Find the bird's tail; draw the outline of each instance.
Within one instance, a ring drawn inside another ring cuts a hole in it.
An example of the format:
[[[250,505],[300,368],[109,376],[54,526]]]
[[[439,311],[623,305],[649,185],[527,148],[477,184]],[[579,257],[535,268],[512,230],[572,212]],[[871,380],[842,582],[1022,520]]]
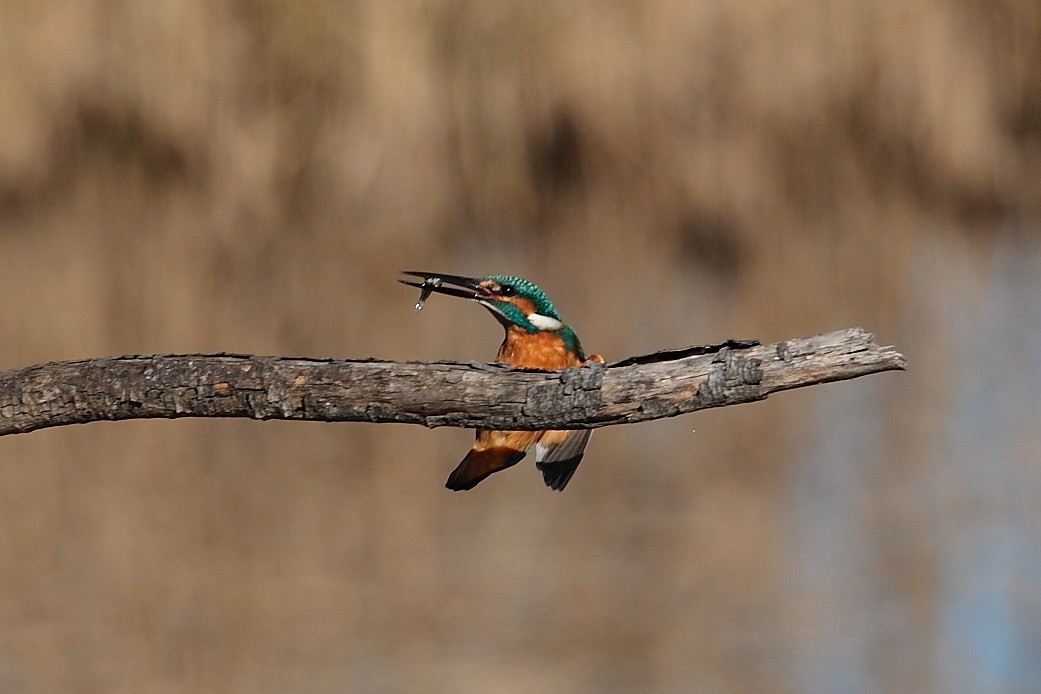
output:
[[[458,491],[471,489],[488,476],[496,472],[515,465],[525,456],[525,451],[501,446],[480,450],[472,448],[449,477],[446,486],[449,490]]]

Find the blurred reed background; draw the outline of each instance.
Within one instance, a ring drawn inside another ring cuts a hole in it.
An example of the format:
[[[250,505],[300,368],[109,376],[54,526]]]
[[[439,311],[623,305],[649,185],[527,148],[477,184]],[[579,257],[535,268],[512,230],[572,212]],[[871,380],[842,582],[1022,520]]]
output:
[[[758,2],[439,2],[3,0],[0,15],[0,367],[123,353],[226,351],[290,355],[473,360],[493,357],[501,329],[476,306],[436,298],[418,315],[414,293],[394,283],[399,269],[528,276],[544,287],[588,348],[614,357],[741,336],[773,341],[861,324],[906,353],[911,370],[775,396],[769,402],[596,432],[580,471],[564,495],[548,492],[528,461],[464,494],[441,488],[472,439],[471,431],[410,427],[204,420],[92,424],[0,439],[0,692],[1041,692],[1041,14],[1035,0]]]

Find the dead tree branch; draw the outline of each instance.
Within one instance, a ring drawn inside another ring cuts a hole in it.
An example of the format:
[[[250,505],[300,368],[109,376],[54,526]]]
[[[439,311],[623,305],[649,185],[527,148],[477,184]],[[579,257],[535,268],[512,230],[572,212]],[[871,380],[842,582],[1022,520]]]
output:
[[[273,357],[225,354],[128,356],[52,363],[0,372],[0,436],[44,428],[97,421],[154,418],[206,417],[412,423],[430,427],[443,426],[525,429],[591,428],[674,416],[703,409],[757,401],[779,391],[905,368],[905,358],[891,348],[876,346],[873,336],[858,327],[764,346],[748,340],[666,351],[604,365],[593,364],[561,371],[533,371],[481,363],[401,362]]]

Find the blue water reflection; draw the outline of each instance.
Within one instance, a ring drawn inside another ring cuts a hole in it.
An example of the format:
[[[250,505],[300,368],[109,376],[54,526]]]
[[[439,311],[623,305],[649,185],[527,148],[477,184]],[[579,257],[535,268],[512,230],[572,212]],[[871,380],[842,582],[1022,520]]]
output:
[[[967,241],[924,237],[910,277],[912,303],[900,343],[909,358],[910,371],[900,379],[866,379],[819,393],[809,444],[798,458],[791,480],[791,588],[801,608],[795,620],[806,637],[794,648],[795,680],[802,692],[936,691],[949,692],[1041,692],[1041,247],[1025,241],[1008,239],[982,267]]]

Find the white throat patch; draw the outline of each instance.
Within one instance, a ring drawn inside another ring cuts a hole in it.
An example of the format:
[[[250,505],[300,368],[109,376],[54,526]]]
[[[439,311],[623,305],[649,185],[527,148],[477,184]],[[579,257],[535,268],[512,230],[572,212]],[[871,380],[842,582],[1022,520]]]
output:
[[[540,330],[555,331],[563,327],[564,324],[559,320],[539,313],[527,314],[527,320],[533,325]]]

